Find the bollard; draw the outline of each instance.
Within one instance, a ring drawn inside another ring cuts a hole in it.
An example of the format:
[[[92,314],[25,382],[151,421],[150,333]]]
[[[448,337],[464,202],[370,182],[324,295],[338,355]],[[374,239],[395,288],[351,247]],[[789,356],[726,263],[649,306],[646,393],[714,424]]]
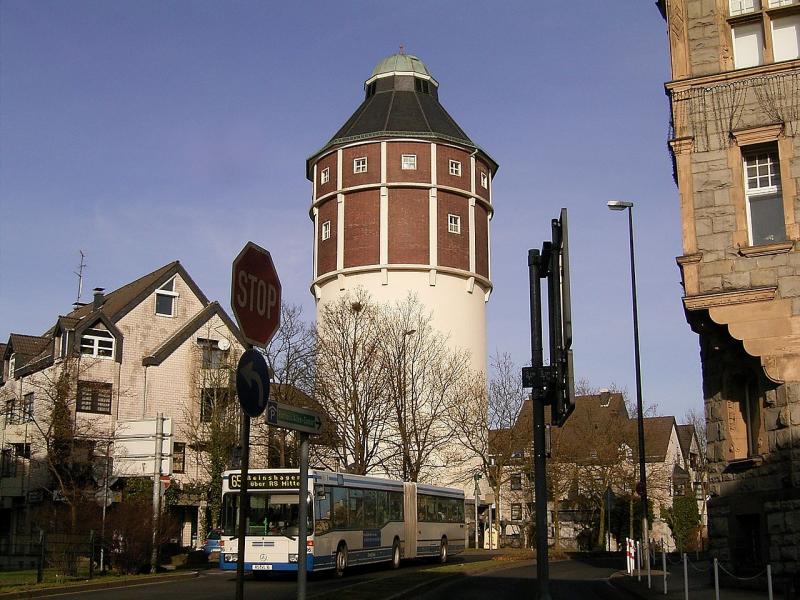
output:
[[[641,542],[637,540],[636,545],[636,559],[637,577],[637,581],[641,582]]]
[[[88,578],[91,579],[93,578],[94,570],[94,530],[90,530],[89,543],[89,569]]]
[[[44,554],[45,542],[45,535],[43,530],[40,530],[39,543],[39,554],[37,562],[37,576],[36,580],[38,584],[43,582],[43,574],[44,560],[45,552]]]
[[[719,584],[718,563],[718,559],[714,557],[714,564],[713,562],[714,572],[714,576],[715,596],[715,600],[719,600],[720,596],[719,595]]]
[[[662,545],[662,559],[663,581],[664,595],[667,595],[668,591],[667,574],[666,553]]]
[[[767,578],[768,592],[768,596],[769,600],[773,600],[772,574],[771,570],[771,566],[769,563],[767,566]]]
[[[651,565],[653,561],[650,553],[652,546],[652,540],[649,540],[648,543],[647,554],[648,552],[647,561],[647,581],[648,589],[652,589],[651,580]]]
[[[685,600],[689,600],[688,572],[688,564],[687,557],[686,553],[683,553],[684,580]]]

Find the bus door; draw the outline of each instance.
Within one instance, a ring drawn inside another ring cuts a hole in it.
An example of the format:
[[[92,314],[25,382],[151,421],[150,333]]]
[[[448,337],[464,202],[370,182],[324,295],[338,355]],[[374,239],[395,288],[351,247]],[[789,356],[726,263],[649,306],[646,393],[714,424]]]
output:
[[[404,482],[404,538],[405,544],[404,557],[409,558],[415,558],[417,554],[418,526],[417,517],[417,494],[416,483],[412,482]]]

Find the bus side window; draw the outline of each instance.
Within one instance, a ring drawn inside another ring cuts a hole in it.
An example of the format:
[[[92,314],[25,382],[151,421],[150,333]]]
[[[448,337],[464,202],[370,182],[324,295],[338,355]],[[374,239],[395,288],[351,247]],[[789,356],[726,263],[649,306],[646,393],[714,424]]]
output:
[[[331,527],[331,488],[324,488],[324,497],[317,496],[315,500],[316,502],[315,512],[316,516],[315,523],[315,534],[320,535],[329,531]]]
[[[403,521],[403,492],[389,492],[389,520],[394,521]]]
[[[389,519],[388,514],[388,496],[386,491],[382,490],[376,491],[377,497],[377,506],[376,517],[377,527],[383,527]]]
[[[349,488],[349,512],[348,517],[350,527],[356,529],[364,529],[364,489]]]
[[[377,494],[376,490],[366,489],[368,490],[364,490],[364,529],[373,529],[379,527],[377,516]]]
[[[334,529],[346,529],[348,525],[347,489],[340,487],[331,487],[331,494],[333,506],[333,525]]]

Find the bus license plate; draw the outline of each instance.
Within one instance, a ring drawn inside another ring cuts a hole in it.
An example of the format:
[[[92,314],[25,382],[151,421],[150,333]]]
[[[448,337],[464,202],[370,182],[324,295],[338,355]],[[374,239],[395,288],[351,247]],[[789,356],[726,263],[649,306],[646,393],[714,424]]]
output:
[[[272,570],[273,566],[270,564],[256,564],[252,565],[252,570],[256,571],[257,570]]]

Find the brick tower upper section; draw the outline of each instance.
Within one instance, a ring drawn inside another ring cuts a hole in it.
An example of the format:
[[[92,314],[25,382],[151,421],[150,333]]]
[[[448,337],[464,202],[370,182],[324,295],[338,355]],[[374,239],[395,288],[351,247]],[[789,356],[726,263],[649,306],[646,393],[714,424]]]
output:
[[[491,188],[497,165],[490,156],[473,143],[438,102],[438,83],[420,60],[410,55],[398,54],[382,60],[364,84],[366,98],[333,138],[307,161],[307,176],[313,183],[312,217],[315,231],[314,264],[314,287],[338,276],[386,269],[441,272],[473,279],[488,293],[490,286],[489,222],[493,214]]]

